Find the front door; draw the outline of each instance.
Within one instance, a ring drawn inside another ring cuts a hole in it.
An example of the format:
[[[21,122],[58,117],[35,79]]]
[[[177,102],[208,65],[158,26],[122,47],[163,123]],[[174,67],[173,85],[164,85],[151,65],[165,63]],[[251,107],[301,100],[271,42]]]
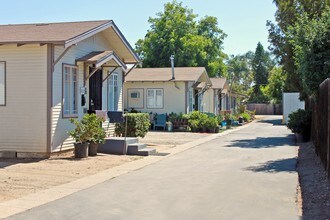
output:
[[[102,110],[102,69],[97,71],[90,77],[89,82],[89,110],[92,111],[98,110]],[[93,69],[90,69],[90,73],[92,70]]]

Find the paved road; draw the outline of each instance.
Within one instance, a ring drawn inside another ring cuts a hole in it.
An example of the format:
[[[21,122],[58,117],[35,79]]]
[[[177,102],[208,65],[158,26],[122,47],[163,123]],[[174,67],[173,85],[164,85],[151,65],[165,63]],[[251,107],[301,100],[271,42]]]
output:
[[[141,169],[102,183],[90,188],[19,214],[13,216],[7,219],[116,219],[150,219],[154,220],[163,219],[190,219],[203,219],[207,220],[232,219],[260,219],[264,220],[269,219],[299,219],[295,199],[298,177],[295,170],[297,151],[294,142],[294,138],[284,126],[279,125],[280,118],[272,116],[234,132],[193,148]]]

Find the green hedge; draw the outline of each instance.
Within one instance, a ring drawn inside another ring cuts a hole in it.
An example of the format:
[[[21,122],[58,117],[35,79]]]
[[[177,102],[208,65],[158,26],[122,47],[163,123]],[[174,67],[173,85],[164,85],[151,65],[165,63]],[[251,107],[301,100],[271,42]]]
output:
[[[288,121],[287,127],[293,132],[295,133],[302,134],[304,138],[305,141],[309,141],[311,130],[311,126],[312,114],[310,110],[308,110],[298,109],[298,110],[293,112],[288,115],[289,120]]]
[[[144,137],[147,133],[149,130],[150,125],[150,121],[149,114],[147,113],[127,113],[126,116],[127,121],[128,119],[127,126],[127,137]],[[115,135],[118,136],[124,136],[125,134],[125,123],[116,123],[115,126]]]

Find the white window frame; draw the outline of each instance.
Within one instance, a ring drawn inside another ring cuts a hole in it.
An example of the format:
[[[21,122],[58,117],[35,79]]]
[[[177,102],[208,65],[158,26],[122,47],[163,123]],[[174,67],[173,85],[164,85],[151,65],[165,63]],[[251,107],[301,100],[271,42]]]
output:
[[[119,74],[115,72],[111,74],[112,75],[108,78],[107,87],[108,88],[107,97],[108,101],[106,102],[108,103],[107,106],[108,111],[118,111],[119,99]]]
[[[0,107],[1,106],[6,106],[6,62],[4,61],[0,61],[1,66],[0,68],[2,68],[3,65],[3,69],[1,69],[0,70],[0,74],[3,73],[3,75],[0,75],[0,92],[1,90],[0,97],[0,101],[2,100],[2,102],[0,102]]]
[[[69,118],[78,117],[78,82],[79,84],[78,75],[79,77],[78,71],[78,67],[74,65],[67,64],[63,64],[62,75],[62,83],[63,87],[62,94],[62,112],[63,118]],[[67,67],[69,70],[69,72],[66,72]],[[66,97],[69,97],[69,100],[66,100]],[[67,74],[70,76],[66,77],[66,75]],[[65,93],[69,92],[69,94],[68,95]],[[66,109],[67,107],[68,105],[68,109]],[[73,98],[73,100],[70,99]],[[75,69],[75,74],[74,72]]]
[[[188,113],[193,111],[194,109],[194,105],[193,107],[194,103],[194,91],[192,87],[190,87],[188,93]]]
[[[150,109],[162,109],[164,105],[164,90],[159,88],[154,88],[152,89],[147,89],[146,94],[147,108]],[[149,91],[154,93],[153,94],[152,96],[149,96]],[[159,94],[160,91],[161,95],[156,95]],[[150,103],[150,100],[152,100],[152,103]],[[160,97],[160,101],[159,99]]]

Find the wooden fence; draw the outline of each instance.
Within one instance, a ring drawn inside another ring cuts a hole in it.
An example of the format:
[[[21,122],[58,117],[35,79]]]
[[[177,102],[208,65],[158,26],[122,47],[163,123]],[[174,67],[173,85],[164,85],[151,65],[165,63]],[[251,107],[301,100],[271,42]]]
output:
[[[319,90],[316,96],[311,98],[309,104],[312,110],[312,127],[311,138],[313,142],[315,147],[316,153],[321,159],[322,163],[324,167],[327,172],[329,179],[330,177],[330,77],[320,84]]]
[[[276,104],[262,104],[252,103],[248,103],[247,105],[247,109],[251,111],[257,110],[256,111],[256,115],[282,115],[283,113],[282,105]]]

